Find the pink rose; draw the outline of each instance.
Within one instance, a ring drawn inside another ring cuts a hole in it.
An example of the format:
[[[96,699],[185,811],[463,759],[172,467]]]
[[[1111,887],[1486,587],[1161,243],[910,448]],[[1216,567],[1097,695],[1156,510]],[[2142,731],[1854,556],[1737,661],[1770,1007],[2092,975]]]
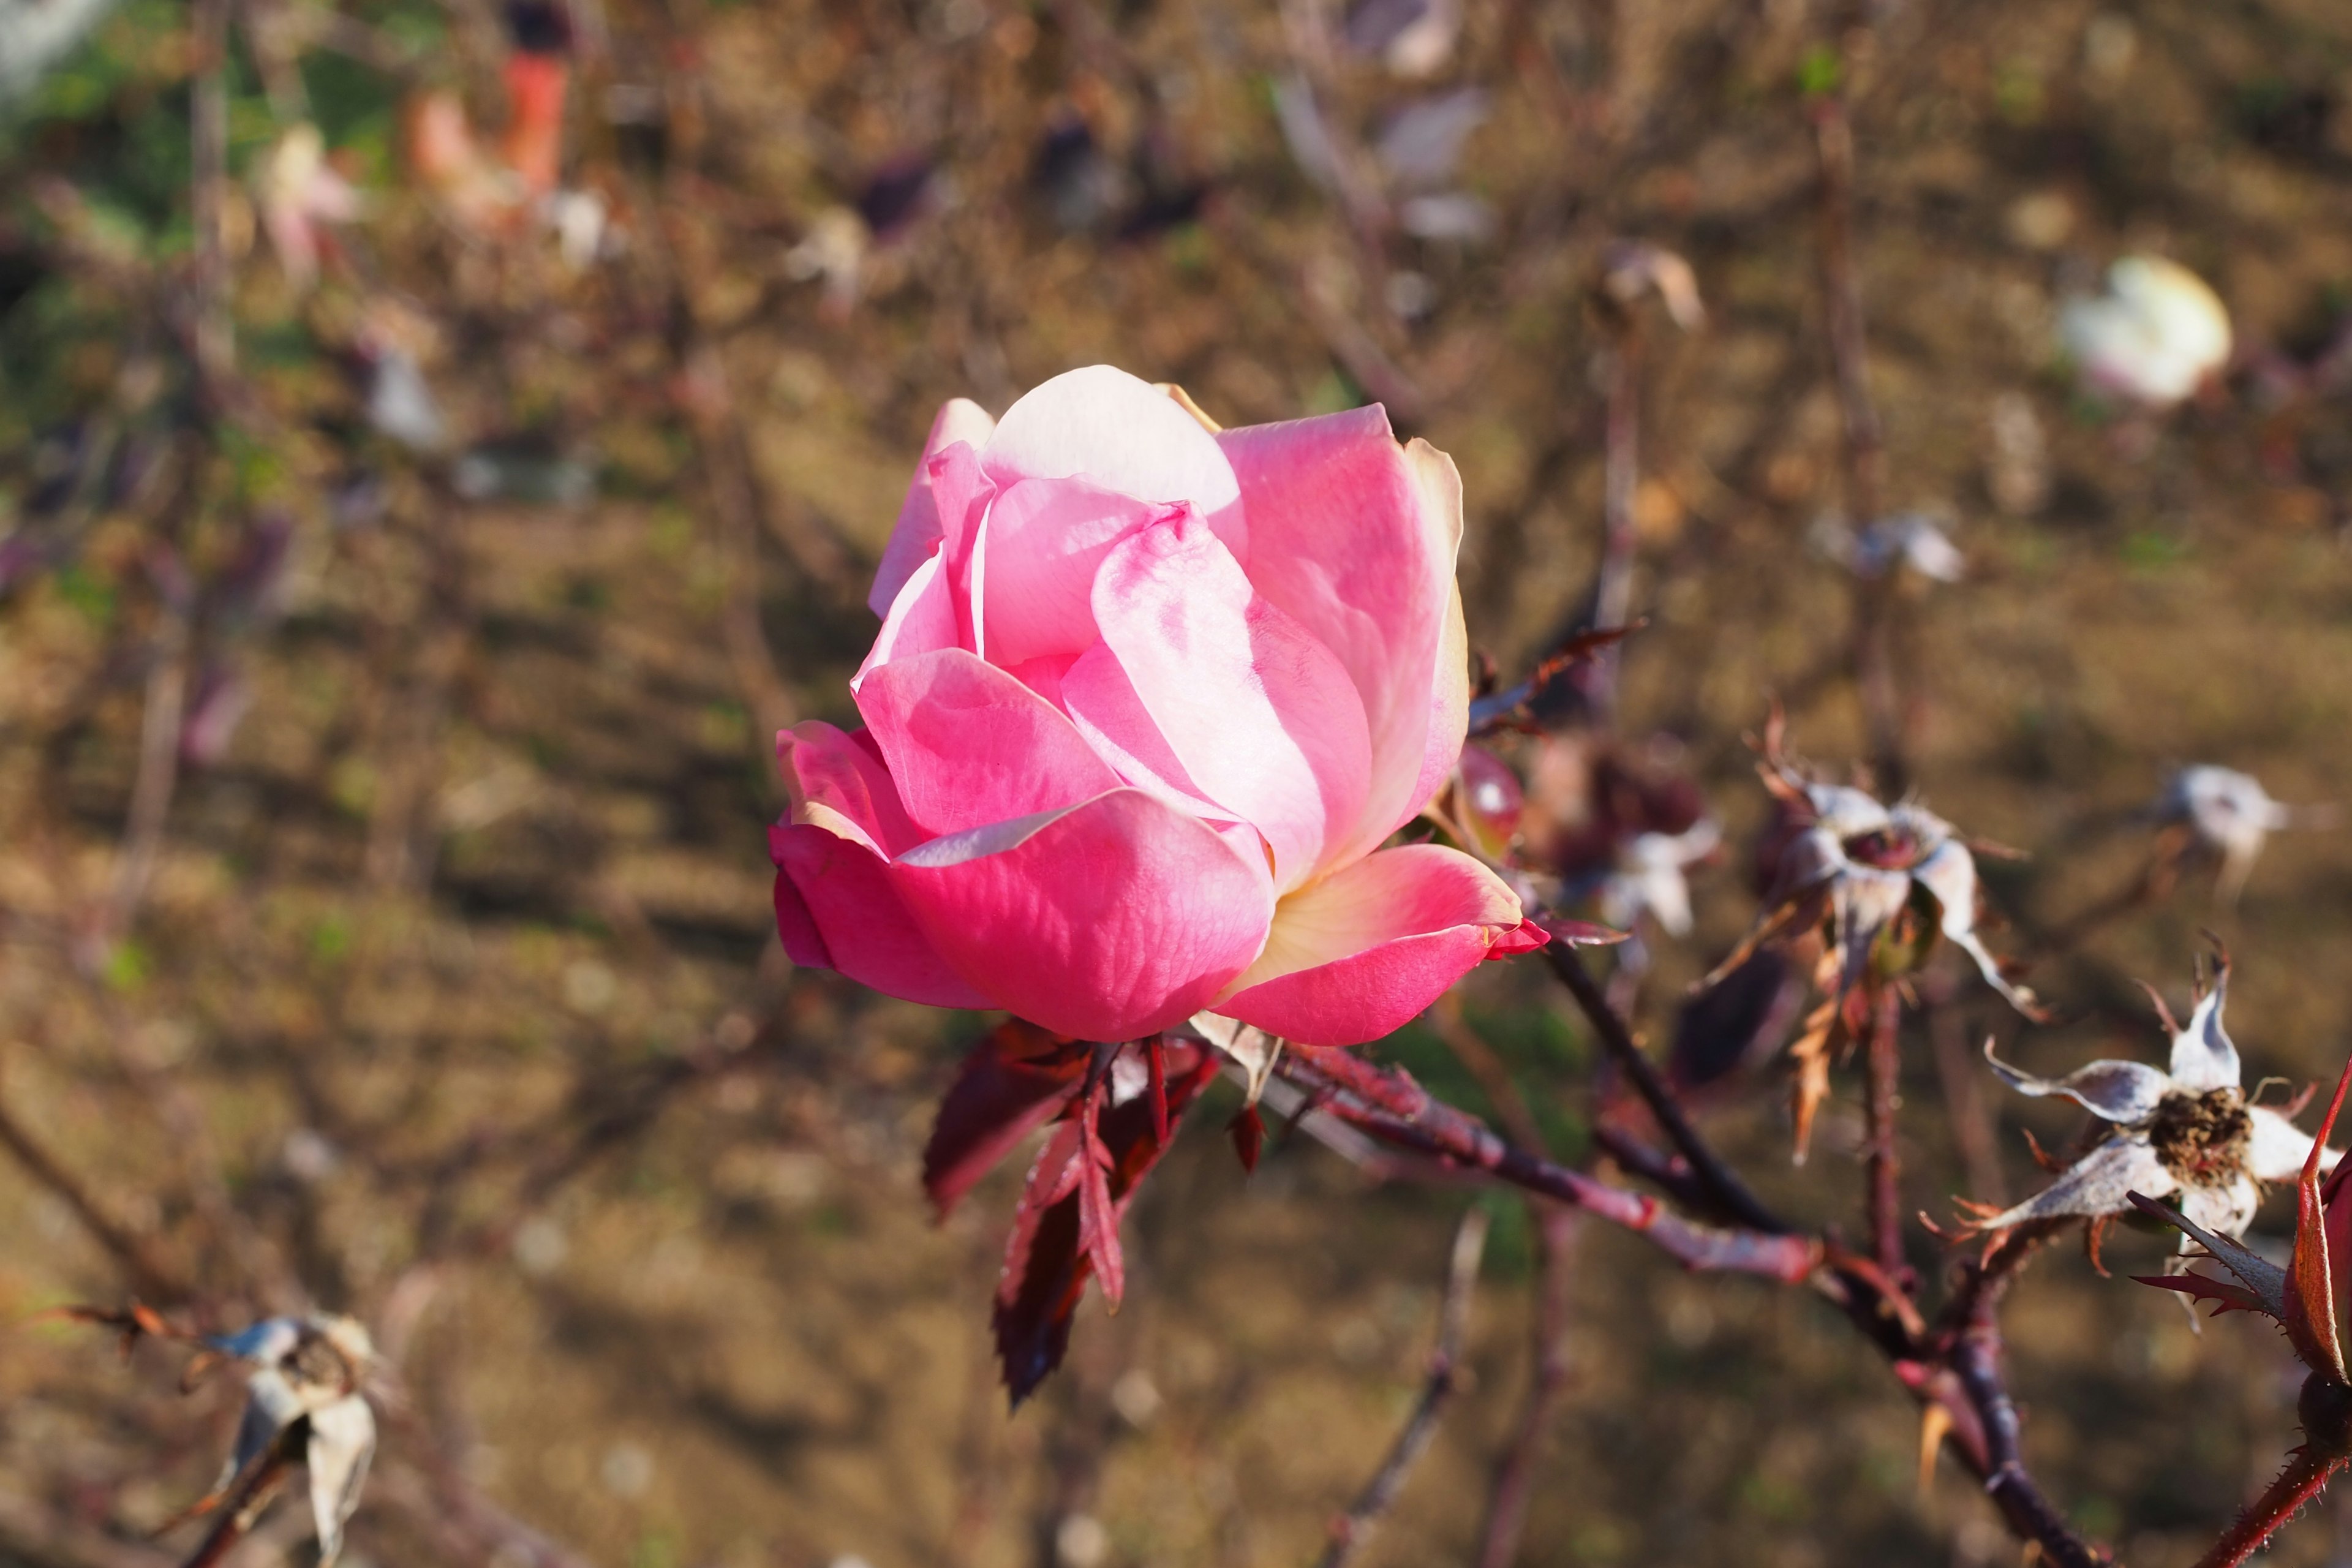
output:
[[[886,994],[936,1005],[1003,1009],[1061,1034],[1103,1041],[1144,1037],[1209,1008],[1307,1046],[1359,1044],[1399,1027],[1477,962],[1542,943],[1509,887],[1472,857],[1434,844],[1381,847],[1445,782],[1465,738],[1466,648],[1454,566],[1463,523],[1459,479],[1451,460],[1422,440],[1400,447],[1381,408],[1217,432],[1179,398],[1101,365],[1062,374],[1017,401],[1000,424],[962,399],[940,413],[868,600],[885,625],[852,686],[866,730],[806,721],[779,739],[794,801],[789,823],[771,830],[779,929],[795,963],[832,967]]]

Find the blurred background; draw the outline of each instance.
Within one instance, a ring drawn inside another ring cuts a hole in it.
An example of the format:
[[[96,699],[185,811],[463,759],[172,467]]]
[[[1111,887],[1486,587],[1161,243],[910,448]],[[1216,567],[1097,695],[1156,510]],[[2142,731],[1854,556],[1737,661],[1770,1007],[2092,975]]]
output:
[[[1719,820],[1725,847],[1694,864],[1686,937],[1643,917],[1649,971],[1617,982],[1662,1049],[1685,992],[1756,915],[1748,850],[1768,811],[1745,739],[1780,699],[1795,749],[1840,773],[1874,745],[1848,666],[1858,603],[1882,606],[1911,786],[1963,828],[2029,852],[1985,875],[2054,1023],[2027,1026],[1947,953],[1906,1060],[1906,1202],[1948,1223],[1954,1195],[2013,1200],[2042,1182],[2018,1129],[2062,1148],[2078,1118],[2000,1092],[1972,1046],[2051,1073],[2099,1055],[2163,1059],[2142,979],[2182,1005],[2203,927],[2238,955],[2231,1020],[2253,1079],[2332,1076],[2352,1043],[2352,840],[2309,812],[2271,843],[2239,894],[2147,810],[2180,763],[2242,768],[2298,806],[2346,802],[2352,732],[2352,11],[2330,0],[1888,0],[1859,13],[1813,0],[119,0],[0,1],[0,1563],[133,1568],[185,1555],[146,1536],[211,1483],[236,1417],[233,1379],[178,1393],[179,1356],[31,1314],[134,1295],[212,1329],[312,1304],[361,1316],[387,1354],[383,1445],[346,1561],[737,1568],[1302,1563],[1374,1467],[1420,1388],[1454,1220],[1481,1201],[1496,1226],[1470,1318],[1471,1376],[1364,1562],[1469,1562],[1535,1367],[1541,1226],[1513,1196],[1379,1185],[1307,1139],[1279,1135],[1246,1181],[1216,1129],[1240,1098],[1222,1086],[1130,1215],[1127,1306],[1082,1310],[1069,1367],[1008,1417],[986,1323],[1017,1167],[933,1226],[916,1177],[931,1110],[982,1018],[939,1015],[789,967],[773,939],[763,828],[783,807],[770,737],[800,717],[854,721],[845,683],[876,628],[862,598],[936,405],[961,394],[995,410],[1055,372],[1098,360],[1178,383],[1227,425],[1379,402],[1462,468],[1470,637],[1509,681],[1586,616],[1601,555],[1609,395],[1640,447],[1618,510],[1635,548],[1618,739],[1512,742],[1537,816],[1568,834],[1633,776]],[[1678,1271],[1633,1238],[1570,1225],[1560,1384],[1518,1562],[1553,1565],[2019,1562],[1990,1508],[1950,1463],[1922,1482],[1916,1408],[1874,1352],[1804,1291]],[[2277,1338],[2132,1285],[2165,1243],[2123,1232],[2103,1278],[2069,1245],[2034,1266],[2007,1315],[2029,1458],[2074,1520],[2142,1567],[2190,1563],[2294,1439],[2293,1375]],[[1558,1153],[1584,1157],[1593,1050],[1534,966],[1490,965],[1444,1018],[1374,1048],[1484,1114],[1513,1086]],[[2060,311],[2134,252],[2181,262],[2227,302],[2236,351],[2190,397],[2137,402],[2085,391],[2061,353]],[[1776,1202],[1856,1228],[1858,1090],[1841,1071],[1806,1167],[1791,1168],[1783,1066],[1752,1060],[1710,1090],[1707,1123]],[[1856,501],[1827,303],[1855,287],[1885,455],[1876,500]],[[1594,291],[1628,239],[1685,260],[1705,317]],[[1918,519],[1949,544],[1857,585],[1855,511]],[[2352,1561],[2336,1501],[2287,1533],[2279,1563]],[[283,1503],[236,1563],[310,1560],[303,1510]]]

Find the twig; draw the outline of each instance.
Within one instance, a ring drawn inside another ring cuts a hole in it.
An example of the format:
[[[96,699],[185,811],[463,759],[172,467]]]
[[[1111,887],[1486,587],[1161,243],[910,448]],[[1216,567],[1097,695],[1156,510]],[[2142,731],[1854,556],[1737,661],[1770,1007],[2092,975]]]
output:
[[[728,590],[721,620],[730,662],[738,686],[757,726],[758,748],[764,756],[775,735],[794,724],[796,706],[780,676],[761,625],[755,497],[722,364],[711,347],[700,343],[688,353],[688,376],[697,392],[692,424],[728,569]],[[801,562],[812,574],[839,576],[837,560],[829,574],[817,573],[822,563]]]
[[[116,941],[128,929],[152,879],[177,778],[178,756],[188,676],[189,616],[178,595],[166,589],[147,683],[138,763],[112,887],[89,956],[92,967],[103,965]]]
[[[116,1262],[138,1294],[168,1302],[184,1300],[191,1293],[187,1284],[156,1249],[151,1237],[132,1229],[109,1213],[79,1179],[59,1163],[0,1103],[0,1142],[32,1179],[65,1204],[89,1234]]]
[[[1546,960],[1579,1004],[1613,1064],[1624,1073],[1669,1140],[1727,1217],[1753,1229],[1785,1235],[1790,1227],[1762,1204],[1696,1130],[1674,1095],[1570,944],[1555,940],[1542,950]]]
[[[1883,509],[1884,432],[1867,382],[1867,350],[1853,237],[1854,150],[1851,125],[1843,99],[1830,93],[1814,104],[1812,114],[1821,174],[1821,262],[1827,330],[1843,427],[1844,497],[1849,524],[1859,531],[1879,520]],[[1878,785],[1890,795],[1901,794],[1906,784],[1900,708],[1891,655],[1891,574],[1857,578],[1853,665]]]
[[[1489,1224],[1486,1210],[1475,1205],[1465,1212],[1454,1241],[1437,1339],[1431,1355],[1421,1396],[1382,1464],[1350,1508],[1331,1524],[1331,1541],[1319,1560],[1320,1568],[1339,1568],[1352,1561],[1397,1497],[1408,1477],[1433,1436],[1442,1411],[1455,1386],[1470,1305]]]
[[[1594,593],[1593,628],[1605,631],[1626,626],[1631,611],[1633,566],[1637,539],[1634,506],[1638,476],[1641,339],[1639,320],[1630,303],[1600,290],[1600,312],[1607,335],[1605,366],[1603,544]],[[1614,720],[1622,650],[1613,645],[1599,649],[1583,687],[1598,719],[1604,726]]]
[[[1567,1386],[1570,1369],[1568,1350],[1574,1241],[1577,1226],[1574,1212],[1548,1204],[1535,1206],[1542,1247],[1542,1263],[1533,1329],[1530,1384],[1511,1442],[1496,1471],[1476,1560],[1479,1568],[1507,1568],[1517,1554],[1552,1419]]]
[[[288,1477],[296,1460],[296,1436],[307,1430],[307,1422],[297,1421],[286,1426],[269,1449],[251,1462],[221,1503],[218,1521],[184,1564],[184,1568],[216,1568],[250,1532]]]
[[[227,294],[228,278],[225,220],[228,118],[226,68],[230,0],[194,0],[190,16],[190,40],[194,75],[191,106],[192,197],[194,256],[191,278],[189,330],[202,396],[215,412],[225,405],[233,369],[235,343]]]
[[[1375,1138],[1570,1204],[1642,1235],[1691,1268],[1753,1272],[1793,1283],[1811,1278],[1823,1260],[1824,1249],[1817,1239],[1762,1229],[1724,1229],[1696,1224],[1667,1210],[1654,1199],[1594,1179],[1503,1141],[1481,1121],[1429,1096],[1402,1070],[1375,1068],[1344,1052],[1287,1053],[1276,1066],[1277,1074],[1324,1100],[1329,1112]]]
[[[1949,982],[1939,977],[1921,985],[1932,1055],[1950,1126],[1972,1198],[2005,1206],[2006,1183],[1996,1145],[1993,1116],[1982,1089],[1981,1063],[1969,1045],[1966,1029]]]
[[[1565,1342],[1570,1314],[1570,1285],[1576,1223],[1575,1211],[1537,1198],[1528,1204],[1538,1228],[1541,1249],[1541,1270],[1531,1336],[1530,1382],[1510,1444],[1496,1467],[1477,1558],[1480,1568],[1507,1568],[1517,1549],[1550,1421],[1570,1373]],[[1442,1039],[1479,1081],[1507,1129],[1531,1150],[1544,1152],[1546,1142],[1532,1110],[1499,1058],[1463,1015],[1458,994],[1448,992],[1429,1015]]]
[[[1879,1268],[1892,1279],[1902,1279],[1906,1271],[1903,1245],[1903,1213],[1899,1187],[1899,1155],[1896,1144],[1896,1113],[1899,1103],[1900,1058],[1899,1052],[1900,994],[1892,984],[1881,984],[1878,988],[1866,1055],[1867,1178],[1869,1192],[1869,1218],[1874,1255]]]

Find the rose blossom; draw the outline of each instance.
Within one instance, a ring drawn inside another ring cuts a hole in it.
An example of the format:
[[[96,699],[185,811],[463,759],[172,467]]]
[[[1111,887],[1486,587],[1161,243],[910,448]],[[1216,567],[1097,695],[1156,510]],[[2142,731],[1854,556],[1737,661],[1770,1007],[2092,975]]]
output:
[[[1465,634],[1454,573],[1462,524],[1460,480],[1451,460],[1420,439],[1401,447],[1380,407],[1220,432],[1174,395],[1100,365],[1059,375],[1016,402],[1000,423],[960,398],[940,411],[868,600],[885,623],[852,688],[866,730],[806,721],[778,739],[793,800],[789,822],[772,830],[779,930],[794,963],[831,967],[885,993],[929,1005],[1003,1009],[1065,1035],[1109,1041],[1157,1033],[1206,1008],[1312,1047],[1360,1043],[1399,1027],[1476,963],[1541,944],[1511,889],[1472,857],[1433,843],[1381,847],[1445,782],[1464,742],[1468,696]]]

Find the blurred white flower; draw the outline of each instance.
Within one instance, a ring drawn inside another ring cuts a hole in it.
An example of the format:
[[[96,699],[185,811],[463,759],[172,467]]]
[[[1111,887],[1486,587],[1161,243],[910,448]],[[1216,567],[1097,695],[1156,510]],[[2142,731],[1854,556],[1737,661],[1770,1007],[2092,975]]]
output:
[[[1821,551],[1861,577],[1874,580],[1885,577],[1900,566],[1933,582],[1954,583],[1965,576],[1965,559],[1942,525],[1927,514],[1913,512],[1879,520],[1858,531],[1840,519],[1823,519],[1813,530],[1814,542]]]
[[[1621,846],[1618,868],[1603,884],[1598,896],[1600,916],[1605,924],[1630,931],[1642,913],[1648,912],[1669,935],[1679,938],[1687,935],[1693,926],[1686,871],[1714,851],[1722,839],[1719,826],[1712,817],[1705,817],[1680,834],[1643,832]]]
[[[320,1568],[331,1568],[341,1548],[344,1526],[355,1510],[376,1445],[375,1418],[362,1391],[375,1354],[365,1327],[347,1316],[316,1314],[267,1319],[240,1332],[211,1341],[214,1350],[247,1366],[247,1398],[232,1454],[206,1506],[217,1501],[283,1441],[301,1441],[318,1541]]]
[[[2060,332],[2063,347],[2091,386],[2159,408],[2184,400],[2228,361],[2232,344],[2227,310],[2211,289],[2187,268],[2160,258],[2134,256],[2118,260],[2109,270],[2106,294],[2068,301],[2061,313]]]
[[[2249,773],[2212,764],[2191,764],[2177,771],[2152,808],[2159,823],[2189,829],[2198,844],[2221,859],[2218,894],[2226,904],[2238,897],[2270,833],[2297,825],[2298,818],[2308,820],[2326,808],[2294,808],[2271,798],[2260,782]]]

